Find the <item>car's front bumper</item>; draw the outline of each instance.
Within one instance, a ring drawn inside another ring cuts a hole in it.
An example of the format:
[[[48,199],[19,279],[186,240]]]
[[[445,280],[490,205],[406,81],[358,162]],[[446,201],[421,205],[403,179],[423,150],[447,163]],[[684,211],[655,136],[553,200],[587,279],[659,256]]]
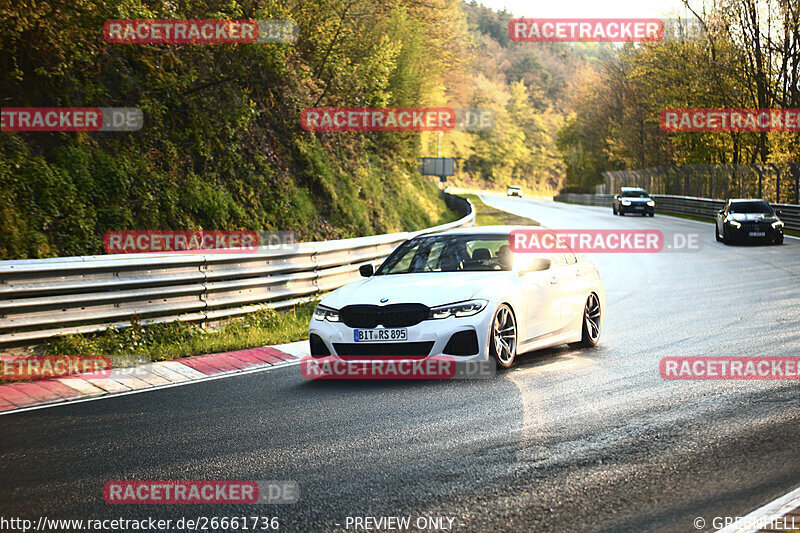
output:
[[[391,343],[381,342],[381,353],[391,351],[391,357],[419,356],[421,343],[432,343],[431,348],[424,355],[448,355],[459,361],[484,361],[488,359],[489,332],[494,310],[490,305],[479,313],[470,317],[451,317],[435,320],[426,320],[416,325],[407,327],[407,338],[404,342]],[[340,322],[312,319],[309,326],[309,336],[316,335],[322,340],[328,353],[337,357],[366,357],[373,354],[364,353],[363,346],[371,343],[355,343],[354,338],[354,329]],[[469,355],[457,355],[446,353],[445,349],[454,333],[473,330],[477,338],[476,353]],[[358,351],[358,356],[347,354]],[[412,346],[404,350],[406,343]],[[385,346],[391,344],[390,350]],[[311,355],[326,355],[313,353]],[[375,356],[382,355],[376,352]]]
[[[654,214],[655,210],[655,206],[641,205],[641,206],[633,204],[629,206],[625,206],[620,204],[618,208],[618,212],[623,214],[627,214],[631,213],[636,214],[648,214],[646,215]]]
[[[770,224],[766,224],[755,226],[744,224],[739,228],[737,228],[728,223],[726,226],[726,232],[728,239],[737,242],[773,242],[782,239],[784,231],[782,227],[774,228]],[[765,235],[751,235],[751,233],[762,233]]]

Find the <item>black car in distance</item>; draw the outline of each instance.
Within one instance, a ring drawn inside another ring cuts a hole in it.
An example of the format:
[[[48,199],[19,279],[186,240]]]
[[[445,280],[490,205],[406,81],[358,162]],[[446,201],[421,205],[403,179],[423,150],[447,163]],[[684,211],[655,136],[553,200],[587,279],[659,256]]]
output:
[[[716,216],[715,233],[716,239],[727,244],[734,242],[761,242],[777,244],[783,244],[784,223],[778,217],[781,213],[775,210],[765,201],[761,199],[729,199],[722,210],[718,211]]]
[[[640,188],[630,187],[621,187],[619,192],[613,196],[612,209],[614,215],[624,215],[627,213],[633,213],[654,217],[655,202],[646,190]]]

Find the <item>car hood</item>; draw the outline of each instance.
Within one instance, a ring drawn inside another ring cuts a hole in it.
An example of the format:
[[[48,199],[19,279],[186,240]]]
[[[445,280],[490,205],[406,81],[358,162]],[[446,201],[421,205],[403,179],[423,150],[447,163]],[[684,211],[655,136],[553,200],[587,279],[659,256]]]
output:
[[[773,215],[766,215],[762,213],[730,213],[729,216],[730,218],[739,222],[747,222],[765,220],[763,221],[773,222],[779,219]]]
[[[408,274],[398,274],[375,276],[351,283],[334,291],[322,299],[322,304],[337,309],[352,304],[363,304],[386,305],[400,303],[421,303],[430,307],[471,299],[480,289],[507,279],[513,273],[506,271],[487,272],[422,273]],[[384,298],[388,298],[384,303],[380,300]]]

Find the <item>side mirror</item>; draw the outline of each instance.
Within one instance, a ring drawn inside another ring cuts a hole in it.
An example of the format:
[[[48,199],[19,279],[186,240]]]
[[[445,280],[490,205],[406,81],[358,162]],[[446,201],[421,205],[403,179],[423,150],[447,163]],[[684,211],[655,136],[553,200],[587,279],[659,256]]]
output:
[[[724,210],[721,209],[717,211],[717,214],[721,215],[724,214]]]
[[[359,272],[362,277],[369,277],[373,275],[374,273],[374,268],[372,264],[367,264],[359,267]]]
[[[778,216],[782,216],[783,214],[784,213],[780,210],[775,210],[776,215]]]
[[[613,198],[616,199],[620,198],[619,197],[619,194],[615,194]]]
[[[524,269],[520,271],[520,274],[524,274],[532,272],[542,271],[550,269],[551,265],[551,260],[548,258],[535,258]]]

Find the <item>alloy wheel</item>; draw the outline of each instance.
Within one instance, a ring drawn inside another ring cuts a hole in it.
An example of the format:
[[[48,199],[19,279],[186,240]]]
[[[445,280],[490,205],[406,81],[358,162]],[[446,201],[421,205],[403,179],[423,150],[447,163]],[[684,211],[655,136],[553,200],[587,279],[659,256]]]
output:
[[[514,316],[509,307],[505,305],[501,305],[496,312],[492,327],[491,336],[491,345],[493,354],[503,367],[508,367],[512,364],[516,354],[517,337],[516,322]]]
[[[598,297],[593,292],[587,300],[584,312],[584,320],[587,333],[593,345],[598,341],[600,333],[600,323],[601,311]]]

